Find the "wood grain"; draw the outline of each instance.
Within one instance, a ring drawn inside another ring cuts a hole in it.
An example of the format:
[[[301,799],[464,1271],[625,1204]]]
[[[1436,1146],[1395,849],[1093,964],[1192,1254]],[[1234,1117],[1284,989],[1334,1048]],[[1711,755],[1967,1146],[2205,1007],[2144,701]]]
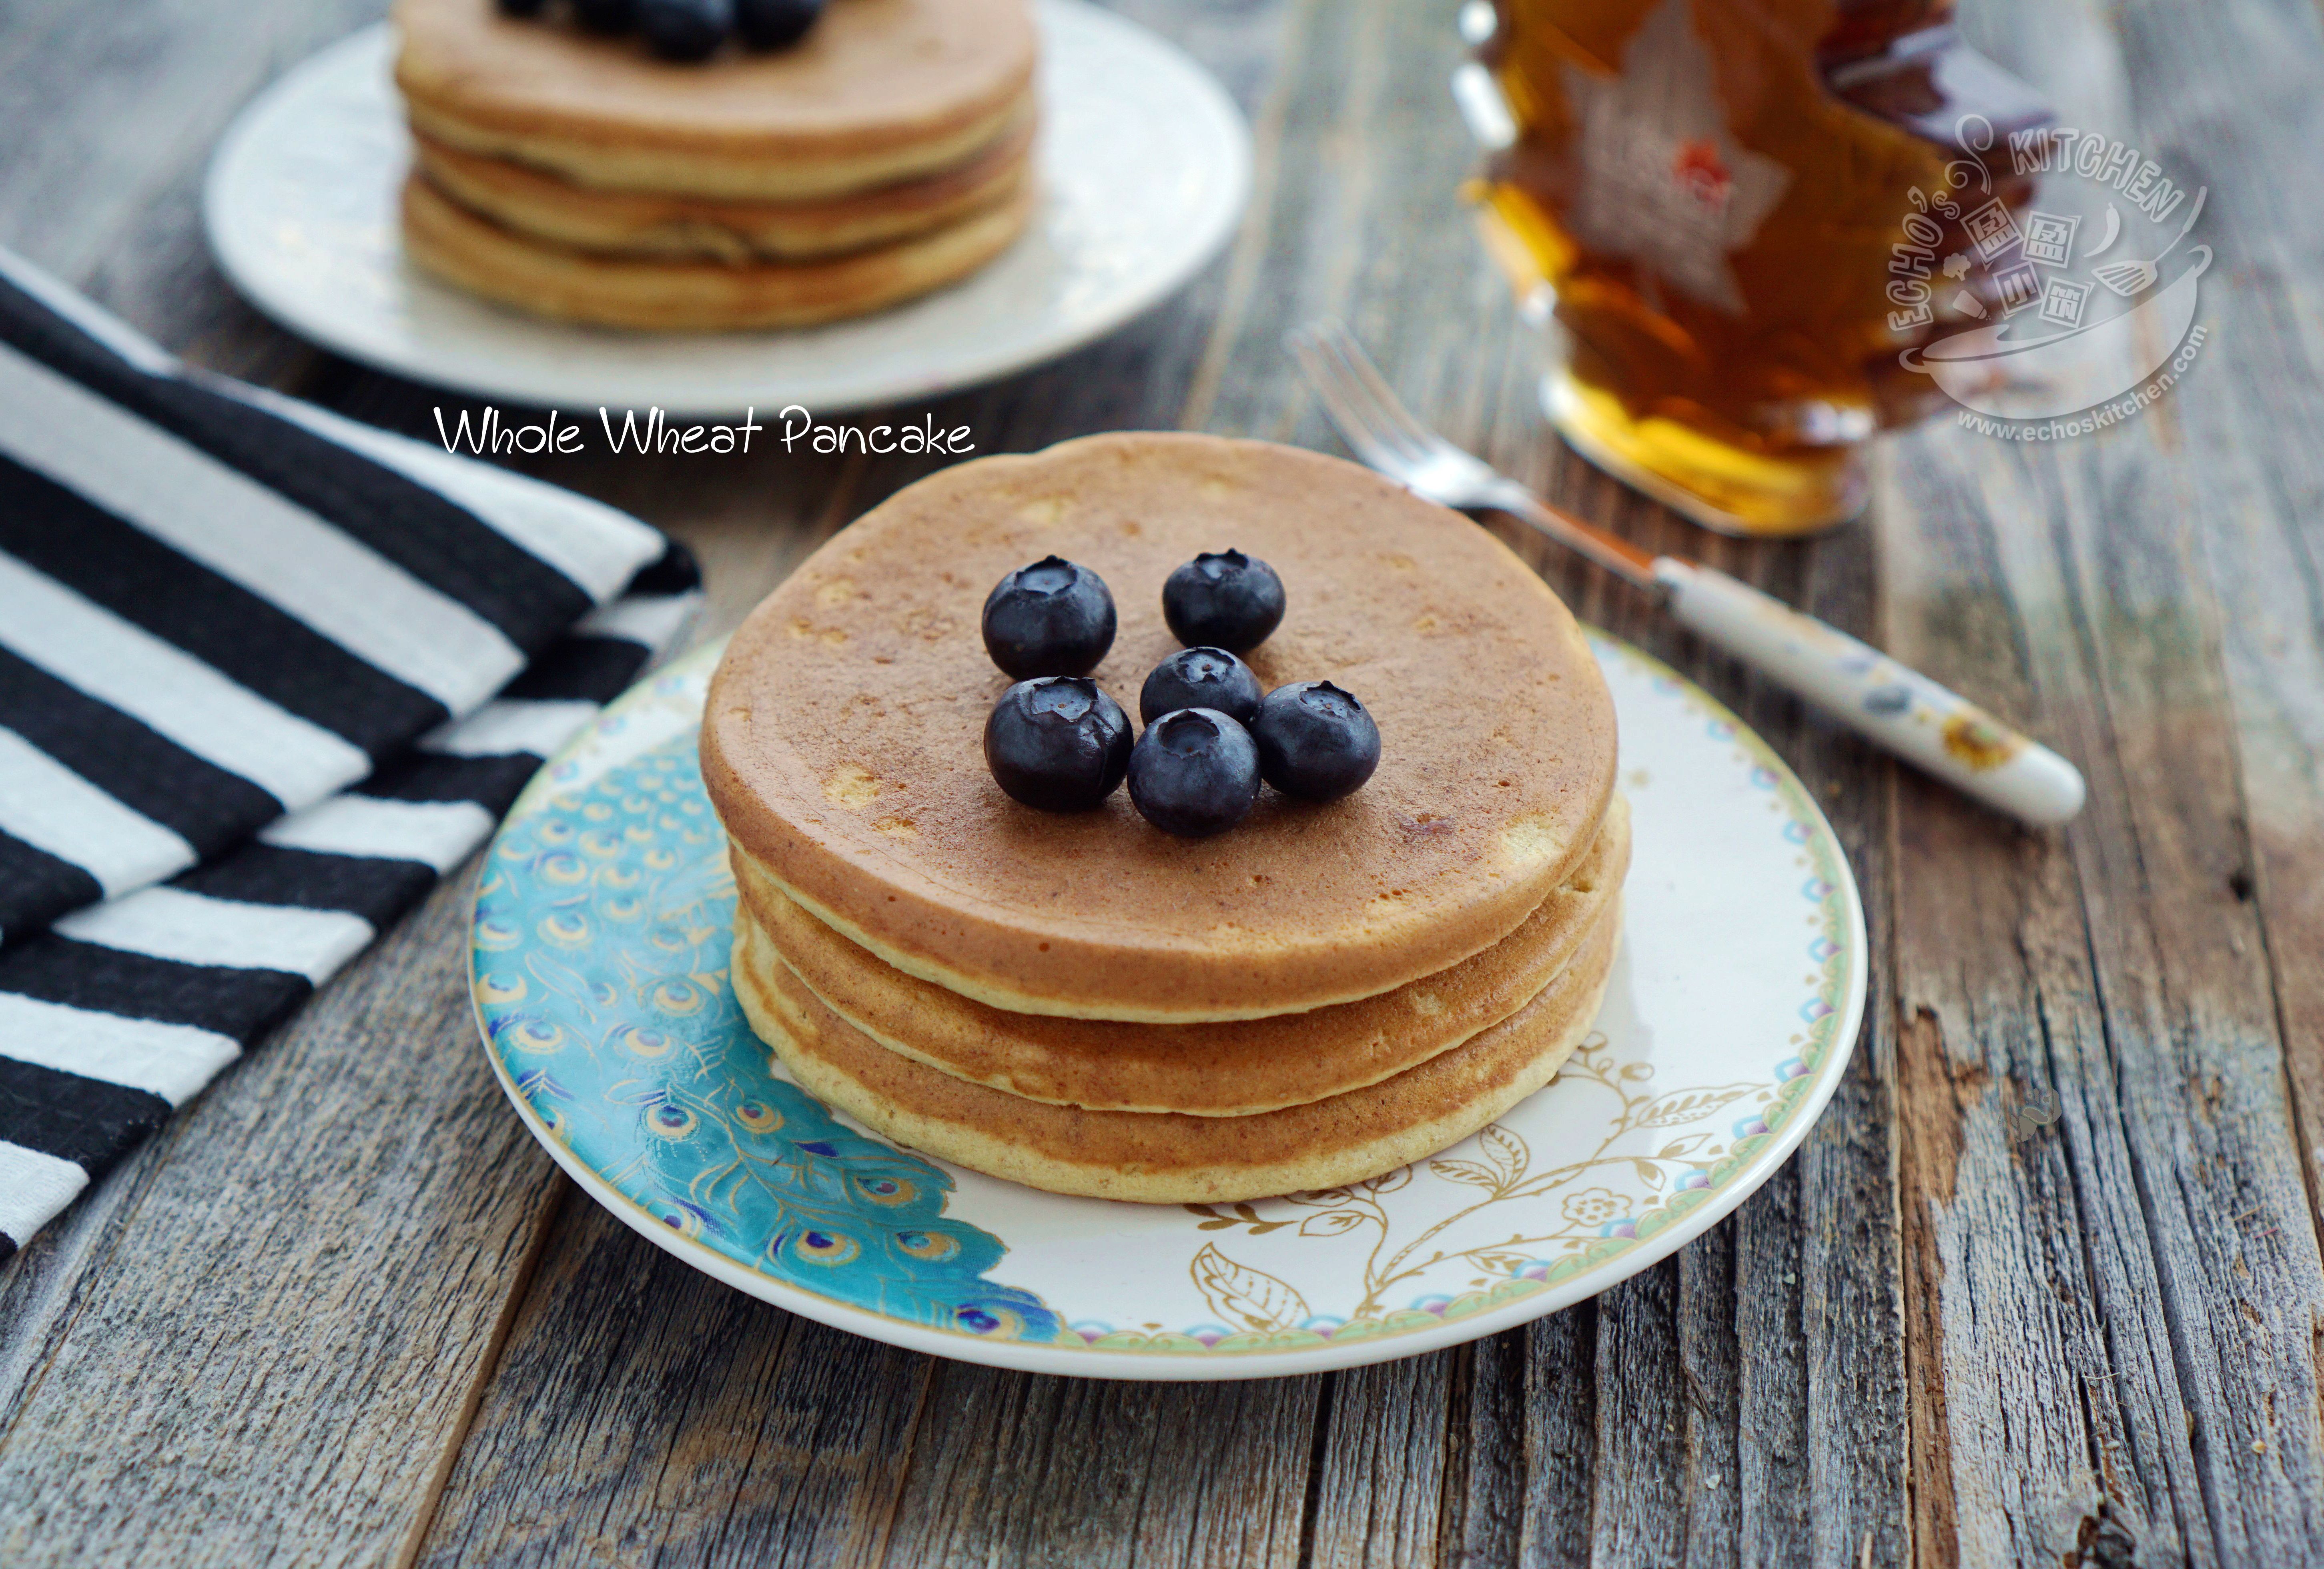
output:
[[[1725,1224],[1596,1301],[1453,1352],[1302,1380],[1179,1387],[1039,1379],[912,1356],[790,1317],[696,1275],[567,1189],[504,1110],[474,1047],[457,968],[461,887],[439,895],[0,1273],[0,1561],[80,1562],[1421,1565],[2293,1563],[2324,1555],[2324,1267],[2315,1222],[2324,1121],[2324,31],[2313,8],[2246,0],[2194,7],[1970,5],[1964,24],[2080,124],[2110,128],[2209,188],[2205,357],[2160,409],[2100,436],[2034,448],[1935,423],[1886,445],[1872,523],[1795,548],[1709,540],[1546,439],[1533,400],[1539,350],[1478,252],[1454,190],[1473,156],[1443,92],[1457,53],[1445,8],[1381,0],[1134,0],[1119,7],[1188,46],[1242,102],[1258,133],[1259,196],[1230,256],[1177,300],[1066,361],[934,404],[995,452],[1109,428],[1180,425],[1338,448],[1277,346],[1286,327],[1326,313],[1350,321],[1416,411],[1511,472],[1649,547],[1688,550],[1890,647],[2064,748],[2091,773],[2091,808],[2065,833],[2023,834],[1907,774],[1674,631],[1630,591],[1493,522],[1585,616],[1695,675],[1771,739],[1827,808],[1864,887],[1877,964],[1867,1027],[1840,1091],[1795,1159]],[[416,435],[450,396],[355,369],[266,327],[210,271],[195,221],[199,166],[227,116],[269,75],[381,10],[377,1],[16,0],[0,14],[1,235],[190,355]],[[642,514],[689,541],[710,574],[703,636],[727,629],[812,546],[927,466],[763,453],[717,460],[535,459],[530,470]]]
[[[380,1562],[393,1555],[430,1499],[539,1241],[552,1171],[506,1109],[469,1037],[473,1028],[460,976],[467,885],[449,882],[288,1029],[173,1122],[133,1168],[123,1202],[67,1223],[45,1276],[8,1295],[9,1333],[41,1343],[37,1361],[14,1390],[0,1450],[0,1561],[28,1563]],[[79,1266],[67,1282],[52,1263],[75,1255]]]
[[[1303,1560],[1302,1524],[1319,1380],[1306,1379],[1199,1384],[1155,1384],[1034,1377],[940,1362],[913,1473],[899,1503],[887,1564],[942,1565],[1026,1564],[1048,1569],[1109,1569],[1145,1563],[1221,1564],[1288,1569]]]
[[[1306,1562],[1319,1569],[1390,1569],[1438,1564],[1448,1445],[1452,1440],[1451,1385],[1457,1356],[1445,1352],[1349,1370],[1337,1374],[1314,1488],[1314,1500]]]
[[[1915,1358],[1942,1380],[1916,1424],[1950,1485],[1923,1496],[1923,1556],[1968,1563],[2080,1554],[2142,1561],[2265,1562],[2314,1552],[2318,1493],[2315,1213],[2284,1069],[2297,1060],[2271,958],[2278,946],[2254,900],[2244,725],[2221,646],[2266,598],[2251,580],[2207,581],[2203,560],[2249,559],[2227,540],[2301,533],[2265,497],[2280,442],[2235,440],[2221,416],[2317,387],[2315,342],[2235,330],[2252,304],[2313,288],[2313,272],[2209,293],[2203,313],[2218,346],[2152,416],[2035,460],[1955,431],[1916,436],[1883,524],[1892,647],[2063,739],[2097,780],[2091,809],[2063,835],[2006,841],[1943,798],[1912,799],[1897,871],[1899,997],[1910,1026],[1904,1184],[1914,1197]],[[2269,180],[2316,175],[2317,142],[2287,134],[2280,115],[2322,63],[2314,19],[2229,7],[2212,14],[2137,14],[2122,32],[2092,17],[2068,48],[2053,32],[1995,39],[1996,49],[2058,98],[2069,123],[2110,121],[2211,187],[2219,251],[2266,270],[2308,219],[2268,195]],[[2315,772],[2276,798],[2292,808],[2292,856],[2313,844]],[[2010,1122],[2029,1094],[2062,1103],[2054,1129]],[[2282,710],[2264,739],[2282,756]],[[2263,370],[2228,348],[2250,339]]]
[[[913,1454],[933,1363],[782,1313],[724,1287],[637,1239],[586,1198],[570,1189],[549,1232],[542,1262],[417,1559],[424,1563],[549,1564],[622,1561],[649,1554],[663,1561],[767,1564],[878,1564],[885,1548],[890,1501]],[[549,1412],[586,1414],[583,1420],[541,1421]],[[668,1305],[669,1312],[639,1313],[642,1304]]]

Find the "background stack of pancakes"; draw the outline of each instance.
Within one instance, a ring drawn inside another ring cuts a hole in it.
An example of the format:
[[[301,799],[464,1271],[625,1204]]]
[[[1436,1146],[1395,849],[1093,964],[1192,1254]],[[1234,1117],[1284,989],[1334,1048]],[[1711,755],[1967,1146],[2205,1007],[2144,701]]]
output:
[[[501,15],[490,0],[400,0],[394,13],[401,41],[397,69],[416,145],[403,209],[406,251],[424,269],[499,302],[558,318],[632,328],[722,328],[799,325],[869,312],[956,281],[1000,254],[1023,229],[1032,211],[1035,36],[1025,0],[834,0],[802,42],[773,54],[729,48],[696,65],[656,60],[632,38],[592,36],[558,14],[525,20]]]
[[[1538,578],[1480,529],[1347,463],[1281,447],[1194,436],[1123,435],[952,467],[899,494],[823,548],[737,632],[712,687],[703,735],[705,778],[730,837],[739,899],[733,982],[748,1018],[799,1083],[878,1132],[964,1166],[1056,1191],[1159,1203],[1229,1200],[1330,1186],[1384,1172],[1457,1141],[1548,1082],[1592,1023],[1618,946],[1629,817],[1614,791],[1614,718],[1605,685],[1571,616]],[[1384,734],[1380,769],[1355,796],[1321,806],[1267,794],[1237,830],[1212,840],[1176,840],[1144,823],[1120,794],[1090,814],[1043,815],[1002,796],[982,761],[981,725],[1007,678],[990,666],[977,628],[982,595],[1005,571],[1052,551],[1097,570],[1113,587],[1121,629],[1097,680],[1124,694],[1176,646],[1158,612],[1163,577],[1198,551],[1231,546],[1268,559],[1287,584],[1290,614],[1250,660],[1265,685],[1326,678],[1362,691]]]

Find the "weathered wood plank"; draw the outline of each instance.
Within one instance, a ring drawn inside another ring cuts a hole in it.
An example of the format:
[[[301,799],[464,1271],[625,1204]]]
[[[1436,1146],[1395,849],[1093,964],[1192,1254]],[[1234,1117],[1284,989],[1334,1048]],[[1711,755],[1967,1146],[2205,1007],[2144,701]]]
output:
[[[1302,1561],[1301,1525],[1318,1390],[1316,1378],[1200,1384],[1139,1383],[1027,1377],[956,1363],[940,1363],[927,1399],[909,1481],[898,1504],[886,1563],[894,1566],[1015,1564],[1059,1569],[1106,1569],[1146,1563],[1289,1567]]]
[[[1737,1472],[1741,1563],[1754,1566],[1806,1562],[1809,1544],[1809,1460],[1806,1338],[1801,1315],[1802,1233],[1797,1167],[1778,1174],[1739,1210],[1736,1218]]]
[[[1742,1500],[1737,1484],[1741,1446],[1739,1387],[1742,1368],[1738,1324],[1737,1226],[1723,1224],[1683,1248],[1675,1260],[1678,1278],[1675,1363],[1683,1393],[1681,1435],[1685,1446],[1683,1491],[1685,1563],[1709,1569],[1726,1569],[1743,1562]]]
[[[586,1197],[569,1188],[528,1294],[416,1561],[425,1564],[608,1562],[650,1556],[662,1563],[876,1565],[884,1552],[890,1503],[911,1455],[932,1362],[758,1304],[638,1240]]]
[[[1891,898],[1897,765],[1839,726],[1754,678],[1743,681],[1738,710],[1791,763],[1829,817],[1863,890],[1871,965],[1865,1024],[1835,1096],[1794,1158],[1798,1185],[1797,1265],[1789,1265],[1791,1241],[1774,1244],[1783,1269],[1747,1268],[1744,1277],[1776,1301],[1794,1291],[1804,1348],[1805,1561],[1828,1565],[1902,1562],[1910,1542],[1907,1491],[1909,1400],[1902,1353],[1903,1306],[1898,1271],[1899,1196],[1895,1171],[1896,1026],[1893,969],[1880,958],[1893,950]],[[1747,576],[1834,625],[1868,633],[1876,622],[1876,536],[1861,528],[1840,531],[1797,553],[1757,545]]]
[[[2188,19],[2139,10],[2125,20],[2124,55],[2139,91],[2139,133],[2166,144],[2212,191],[2216,242],[2231,278],[2204,299],[2218,342],[2164,407],[2175,421],[2160,431],[2184,481],[2168,498],[2185,508],[2187,553],[2202,563],[2217,619],[2207,628],[2226,720],[2234,725],[2230,804],[2188,803],[2199,818],[2225,817],[2228,842],[2185,868],[2194,894],[2160,936],[2178,963],[2235,988],[2262,970],[2274,1010],[2251,1002],[2250,1036],[2264,1041],[2273,1022],[2290,1077],[2296,1168],[2210,1190],[2218,1204],[2197,1220],[2206,1255],[2196,1264],[2224,1328],[2219,1349],[2243,1376],[2227,1387],[2235,1421],[2213,1437],[2234,1474],[2209,1483],[2223,1540],[2279,1552],[2296,1542],[2313,1554],[2324,1518],[2315,1350],[2324,1317],[2316,1296],[2318,1157],[2324,1149],[2324,939],[2317,873],[2324,865],[2324,715],[2316,706],[2324,656],[2324,560],[2315,523],[2324,475],[2313,434],[2324,401],[2324,333],[2318,321],[2324,230],[2310,205],[2282,198],[2324,179],[2324,122],[2312,85],[2324,62],[2324,31],[2312,9],[2246,6]],[[2248,1136],[2276,1135],[2275,1083],[2265,1082]],[[2236,1098],[2203,1095],[2199,1110],[2232,1130],[2241,1121]],[[2215,1028],[2200,998],[2189,1012],[2205,1033]],[[2221,1079],[2236,1070],[2232,1059],[2203,1064]],[[2182,997],[2194,990],[2172,974],[2164,984]]]
[[[1627,1565],[1667,1563],[1682,1557],[1688,1545],[1688,1502],[1698,1482],[1689,1474],[1686,1390],[1678,1374],[1682,1356],[1678,1324],[1678,1265],[1666,1260],[1609,1291],[1599,1300],[1596,1367],[1598,1434],[1593,1477],[1594,1563]]]
[[[1513,1335],[1522,1342],[1525,1474],[1519,1563],[1551,1569],[1590,1564],[1594,1531],[1592,1472],[1596,1456],[1599,1400],[1619,1401],[1619,1390],[1600,1389],[1595,1380],[1600,1306],[1592,1301],[1533,1323]]]
[[[1518,1562],[1522,1541],[1526,1463],[1524,1402],[1526,1334],[1518,1329],[1454,1349],[1452,1380],[1439,1546],[1440,1562],[1463,1569]]]
[[[532,1257],[553,1170],[511,1119],[476,1051],[460,972],[467,886],[455,879],[266,1049],[243,1064],[163,1132],[92,1254],[26,1329],[44,1340],[40,1364],[20,1388],[0,1443],[0,1559],[23,1564],[133,1561],[240,1564],[276,1556],[323,1564],[392,1558],[425,1508],[500,1334],[503,1306]]]
[[[2296,333],[2268,336],[2264,384],[2226,354],[2209,355],[2163,406],[2126,427],[2033,457],[1958,431],[1930,430],[1906,444],[1907,497],[1884,538],[1895,645],[2060,734],[2092,771],[2093,808],[2064,838],[1997,844],[1951,801],[1912,798],[1898,871],[1900,998],[1908,1024],[1906,1187],[1912,1193],[1915,1361],[1941,1381],[1915,1431],[1941,1453],[1924,1466],[1923,1527],[1958,1527],[1938,1560],[2035,1562],[2070,1549],[2242,1563],[2312,1553],[2319,1500],[2315,1352],[2317,1252],[2284,1068],[2277,944],[2238,892],[2255,863],[2237,808],[2252,798],[2220,644],[2246,625],[2243,592],[2213,596],[2195,564],[2224,539],[2299,533],[2264,475],[2319,383],[2319,361]],[[2070,122],[2108,125],[2213,192],[2206,232],[2231,269],[2314,253],[2312,220],[2269,194],[2289,158],[2313,167],[2316,141],[2285,132],[2319,60],[2314,17],[2253,6],[2089,20],[2070,46],[2052,31],[1996,41],[1998,51],[2054,94]],[[2216,289],[2205,320],[2224,349],[2255,291]],[[2063,1108],[2054,1131],[2009,1124],[2026,1096],[2055,1093]],[[2282,678],[2246,656],[2251,697],[2264,704]],[[2313,773],[2287,797],[2312,838]],[[2314,603],[2289,620],[2313,648]]]
[[[116,1223],[134,1214],[140,1197],[168,1155],[151,1143],[124,1160],[106,1181],[84,1193],[76,1204],[0,1270],[0,1428],[5,1428],[62,1347],[82,1299],[82,1289],[91,1273],[103,1268],[114,1242]]]
[[[1915,785],[1911,829],[1900,846],[1898,944],[1907,1116],[1902,1138],[1915,1281],[1914,1347],[1934,1391],[1922,1416],[1932,1485],[1923,1492],[1924,1525],[1940,1510],[1958,1528],[1960,1558],[2027,1559],[2073,1546],[2102,1490],[2130,1535],[2163,1555],[2208,1549],[2145,1223],[2116,1123],[2116,1069],[2107,1057],[2070,865],[2055,838],[1996,836],[1984,818]],[[1980,598],[1942,591],[1931,560],[1951,562],[1950,576],[1991,569],[1988,542],[1953,538],[1941,517],[1974,536],[1985,527],[1969,507],[1951,505],[1943,484],[1923,473],[1915,493],[1939,499],[1916,522],[1921,548],[1894,542],[1886,566],[1900,647],[1920,647],[2017,715],[2040,725],[2006,627],[1960,614]],[[2008,1117],[2028,1100],[2091,1103],[2094,1148],[2070,1177],[2055,1136],[2022,1137]],[[1904,623],[1945,605],[1946,647]],[[2103,1334],[2094,1306],[2111,1295],[2125,1306]]]
[[[2003,539],[1997,549],[2022,604],[2079,600],[2080,628],[2028,628],[2038,681],[2061,714],[2057,726],[2098,784],[2089,820],[2070,832],[2057,876],[1997,859],[1953,833],[1932,840],[1937,874],[1920,880],[1914,854],[1899,877],[1900,896],[1936,941],[1901,940],[1904,1006],[1966,1086],[1950,1191],[1936,1189],[1949,1360],[1982,1344],[1990,1367],[1950,1374],[1957,1481],[1963,1440],[1982,1434],[1975,1466],[2001,1487],[2047,1475],[2051,1492],[2080,1491],[2087,1440],[2055,1433],[2052,1463],[2005,1465],[1984,1444],[2045,1431],[1990,1407],[1965,1429],[1964,1390],[2044,1411],[2071,1411],[2078,1401],[2043,1398],[2052,1376],[2084,1372],[2104,1380],[2151,1358],[2154,1398],[2131,1418],[2146,1485],[2176,1493],[2164,1515],[2231,1560],[2306,1537],[2298,1496],[2315,1461],[2310,1418],[2281,1434],[2254,1426],[2271,1398],[2314,1412],[2314,1372],[2307,1318],[2319,1284],[2259,931],[2227,884],[2247,855],[2236,825],[2200,807],[2197,798],[2232,798],[2231,734],[2217,703],[2190,697],[2217,678],[2204,611],[2190,622],[2181,524],[2115,505],[2103,521],[2083,485],[2061,486],[2070,532],[2058,560],[2034,544]],[[2062,1098],[2065,1172],[2038,1170],[2054,1143],[2013,1150],[2004,1111],[2047,1084]],[[2291,1489],[2260,1523],[2202,1515],[2237,1487],[2259,1487],[2251,1444],[2273,1440],[2268,1475]],[[2052,1292],[2071,1297],[2087,1253],[2107,1334],[2061,1320]],[[2047,1500],[1987,1503],[2027,1531],[2021,1552],[2043,1550]],[[1990,933],[1985,964],[1972,964],[1983,909],[2007,921],[2011,881],[2024,901],[2015,929]],[[2235,1241],[2239,1214],[2285,1237],[2255,1255]],[[2236,1300],[2264,1302],[2293,1321],[2245,1323]],[[2182,1401],[2190,1449],[2181,1460],[2172,1418]],[[2148,1375],[2136,1371],[2115,1388],[2143,1398]],[[2028,1358],[2029,1347],[2055,1339],[2053,1355]],[[2089,1419],[2109,1427],[2102,1394]],[[1932,824],[1954,808],[1930,801]]]
[[[1345,1371],[1337,1374],[1314,1493],[1307,1562],[1316,1569],[1417,1569],[1439,1564],[1444,1485],[1452,1429],[1446,1420],[1457,1359],[1451,1352],[1440,1352]]]

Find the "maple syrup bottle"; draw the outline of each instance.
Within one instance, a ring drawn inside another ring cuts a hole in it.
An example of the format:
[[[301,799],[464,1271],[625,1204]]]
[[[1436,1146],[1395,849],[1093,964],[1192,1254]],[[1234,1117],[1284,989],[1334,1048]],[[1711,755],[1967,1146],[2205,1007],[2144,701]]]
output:
[[[1921,417],[1942,396],[1897,356],[1957,320],[1959,287],[1931,265],[1962,247],[1968,212],[1993,201],[2014,212],[2032,196],[2032,178],[2011,176],[2006,139],[2046,125],[2050,112],[2033,91],[1959,42],[1947,0],[1495,0],[1495,27],[1480,49],[1516,124],[1515,143],[1494,156],[1480,192],[1488,242],[1523,294],[1553,305],[1559,360],[1543,386],[1551,421],[1584,457],[1711,528],[1754,535],[1809,533],[1855,516],[1868,494],[1860,445],[1877,430]]]

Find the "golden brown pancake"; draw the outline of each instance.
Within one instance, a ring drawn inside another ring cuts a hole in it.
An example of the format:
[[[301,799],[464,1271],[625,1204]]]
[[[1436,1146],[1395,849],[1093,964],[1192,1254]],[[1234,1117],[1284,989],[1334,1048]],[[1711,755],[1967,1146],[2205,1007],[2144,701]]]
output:
[[[702,64],[669,63],[652,58],[634,37],[599,38],[558,15],[521,20],[502,15],[490,0],[399,0],[392,14],[402,41],[395,73],[415,129],[437,141],[478,154],[512,159],[587,186],[746,200],[788,200],[853,191],[933,173],[965,162],[1005,133],[1029,105],[1038,43],[1026,0],[834,0],[807,36],[789,50],[761,53],[730,47]]]
[[[821,260],[745,264],[618,258],[587,254],[521,235],[472,215],[416,175],[407,180],[402,202],[406,255],[424,270],[480,296],[536,315],[620,328],[709,330],[800,326],[861,315],[904,301],[956,281],[993,259],[1020,235],[1036,203],[1030,185],[951,226],[878,248]]]
[[[1028,1101],[956,1078],[885,1048],[844,1022],[782,966],[734,970],[737,995],[751,1023],[801,1085],[884,1137],[977,1171],[1054,1192],[1148,1203],[1231,1202],[1334,1186],[1376,1176],[1454,1144],[1545,1084],[1589,1032],[1620,936],[1618,901],[1561,976],[1520,1011],[1466,1042],[1392,1078],[1328,1099],[1252,1116],[1228,1118],[1083,1110]]]
[[[1005,200],[1031,178],[1032,117],[1028,116],[968,162],[936,174],[866,191],[789,202],[746,202],[607,190],[579,185],[506,160],[478,156],[422,136],[414,138],[417,166],[429,184],[469,211],[521,235],[571,249],[610,254],[744,263],[756,261],[814,259],[862,250],[936,230]]]
[[[1259,1018],[1372,997],[1459,964],[1508,937],[1564,881],[1595,840],[1613,783],[1616,723],[1608,689],[1572,616],[1534,573],[1480,528],[1351,463],[1281,446],[1194,435],[1139,433],[1084,438],[1033,456],[988,458],[948,468],[900,492],[819,549],[735,633],[713,680],[701,742],[706,784],[743,863],[890,965],[991,1006],[1020,1012],[1165,1023]],[[1270,561],[1288,586],[1288,615],[1249,660],[1264,686],[1328,678],[1360,696],[1384,737],[1379,771],[1353,796],[1319,806],[1266,792],[1238,828],[1209,840],[1179,841],[1149,826],[1119,791],[1098,811],[1047,815],[1010,801],[991,780],[981,752],[982,725],[1009,679],[991,664],[978,633],[982,600],[1004,573],[1054,551],[1095,570],[1112,586],[1120,631],[1096,678],[1131,710],[1146,671],[1177,647],[1159,615],[1163,578],[1195,553],[1233,547]]]
[[[876,1042],[937,1070],[1028,1099],[1085,1109],[1236,1117],[1305,1103],[1377,1083],[1459,1045],[1524,1008],[1567,965],[1620,891],[1629,853],[1628,809],[1617,795],[1591,854],[1514,934],[1450,969],[1371,999],[1268,1019],[1187,1025],[1137,1024],[1014,1013],[989,1007],[890,967],[817,920],[744,865],[737,867],[741,894],[733,964],[754,972],[760,991],[770,991],[770,966],[783,966],[833,1012]]]

